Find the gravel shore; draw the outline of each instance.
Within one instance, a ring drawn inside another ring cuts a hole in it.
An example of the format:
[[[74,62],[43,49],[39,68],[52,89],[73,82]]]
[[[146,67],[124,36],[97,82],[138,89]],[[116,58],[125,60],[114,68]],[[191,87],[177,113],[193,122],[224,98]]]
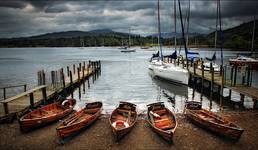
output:
[[[178,126],[174,138],[174,144],[169,144],[150,129],[143,116],[137,121],[135,128],[119,142],[115,142],[108,121],[108,115],[103,115],[92,125],[72,138],[66,141],[64,145],[61,145],[58,140],[55,129],[58,123],[58,122],[49,125],[35,130],[28,133],[21,133],[19,129],[19,125],[17,121],[10,124],[0,124],[0,149],[73,149],[257,149],[258,145],[257,138],[258,140],[258,111],[245,111],[241,112],[226,112],[224,115],[237,124],[245,130],[239,141],[232,141],[216,135],[196,126],[187,120],[183,114],[177,114]]]

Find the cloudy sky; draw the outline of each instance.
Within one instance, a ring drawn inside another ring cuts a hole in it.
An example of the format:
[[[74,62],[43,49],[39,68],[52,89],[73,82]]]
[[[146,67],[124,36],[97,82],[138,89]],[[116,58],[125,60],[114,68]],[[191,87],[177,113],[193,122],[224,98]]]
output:
[[[157,32],[157,0],[77,0],[73,1],[65,0],[0,0],[0,38],[13,37],[29,36],[53,32],[76,30],[86,31],[90,30],[106,28],[122,32],[127,32],[130,27],[133,33],[138,34],[145,34]],[[244,22],[252,20],[254,15],[258,14],[258,0],[221,0],[222,17],[223,29],[238,25]],[[216,15],[216,0],[191,0],[190,32],[206,33],[214,31]],[[172,18],[174,12],[173,8],[174,0],[161,0],[160,9],[161,7],[161,16],[162,32],[169,32],[174,30],[174,21]],[[181,0],[183,15],[185,15],[187,10],[188,0]],[[178,18],[177,31],[180,32],[182,28],[179,28],[179,14],[177,9]]]

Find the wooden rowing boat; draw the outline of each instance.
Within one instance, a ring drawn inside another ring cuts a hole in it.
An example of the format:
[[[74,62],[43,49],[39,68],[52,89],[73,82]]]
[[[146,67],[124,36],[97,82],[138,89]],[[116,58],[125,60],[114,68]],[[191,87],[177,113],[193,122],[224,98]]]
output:
[[[147,105],[148,110],[147,113],[147,120],[152,129],[167,141],[171,143],[172,141],[173,143],[173,136],[175,132],[177,127],[177,123],[176,118],[173,112],[166,108],[163,102],[156,102],[158,103],[154,103]]]
[[[244,131],[244,130],[235,124],[224,117],[218,115],[212,112],[205,109],[200,108],[198,109],[192,109],[191,107],[187,107],[186,105],[186,116],[194,123],[211,131],[217,134],[222,135],[229,138],[237,140],[238,139],[239,139]]]
[[[57,130],[57,134],[59,138],[63,139],[78,132],[87,127],[97,120],[100,117],[102,109],[102,102],[93,102],[91,103],[87,103],[84,108],[77,112],[76,112],[70,116],[66,119],[62,121],[63,122],[59,124],[56,129]]]
[[[25,131],[23,132],[29,131],[35,128],[40,127],[49,123],[60,119],[72,112],[74,107],[76,103],[76,100],[74,99],[68,99],[61,102],[57,102],[41,107],[34,110],[26,114],[19,119],[19,122],[21,131]]]
[[[115,136],[115,139],[118,140],[120,139],[132,129],[135,124],[137,120],[137,118],[136,105],[128,102],[120,102],[119,106],[113,111],[109,119],[109,122],[111,126],[113,132]]]

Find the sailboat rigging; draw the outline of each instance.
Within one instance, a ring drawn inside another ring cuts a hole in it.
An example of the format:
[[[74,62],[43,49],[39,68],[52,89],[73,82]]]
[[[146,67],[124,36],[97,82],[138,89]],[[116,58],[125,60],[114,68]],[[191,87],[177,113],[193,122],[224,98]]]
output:
[[[163,60],[162,45],[162,41],[160,25],[160,7],[159,0],[158,1],[158,32],[159,38],[158,42],[159,46],[159,52],[155,55],[152,56],[157,56],[158,53],[159,55],[160,56],[152,59],[151,59],[150,63],[149,68],[153,73],[154,77],[162,78],[163,79],[173,82],[179,83],[184,85],[188,85],[188,79],[189,75],[188,70],[182,68],[173,64],[165,63]],[[176,54],[175,51],[173,55],[176,57]],[[175,2],[174,4],[176,4]]]

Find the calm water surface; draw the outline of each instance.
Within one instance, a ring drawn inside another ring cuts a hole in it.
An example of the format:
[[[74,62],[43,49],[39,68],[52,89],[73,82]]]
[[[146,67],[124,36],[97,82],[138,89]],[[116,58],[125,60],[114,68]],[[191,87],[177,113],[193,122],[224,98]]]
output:
[[[79,105],[82,105],[84,101],[91,100],[98,100],[104,102],[104,110],[109,113],[112,109],[116,107],[119,101],[129,101],[137,104],[140,111],[146,110],[146,104],[158,101],[164,101],[169,108],[177,112],[183,112],[184,100],[189,99],[200,100],[200,93],[195,92],[193,97],[193,89],[188,87],[180,86],[151,78],[148,68],[148,61],[150,57],[155,51],[148,51],[137,48],[137,52],[133,53],[121,53],[120,50],[115,47],[100,47],[96,48],[92,47],[83,49],[79,48],[4,48],[0,49],[0,87],[7,85],[14,85],[22,83],[27,83],[30,88],[37,85],[37,71],[43,69],[47,71],[56,70],[62,67],[66,68],[67,65],[78,64],[79,62],[91,60],[101,60],[102,64],[102,69],[101,76],[91,85],[90,89],[86,89],[86,92],[82,94]],[[238,52],[226,51],[224,53],[225,62],[231,57],[235,57]],[[211,102],[205,95],[203,98],[203,105],[205,108],[209,108]],[[213,52],[203,50],[199,53],[204,57],[211,57]],[[219,104],[212,100],[212,110],[215,111],[219,110]],[[246,107],[252,107],[252,100],[248,100],[244,103]],[[8,90],[9,95],[14,94],[21,89]],[[258,85],[257,76],[255,72],[254,79],[254,86]],[[238,94],[233,94],[233,99],[239,100]],[[78,96],[78,89],[74,93],[75,98],[79,99]],[[164,54],[170,54],[171,50],[165,49]],[[176,100],[174,103],[169,102],[171,98]],[[221,55],[217,52],[217,58]]]

